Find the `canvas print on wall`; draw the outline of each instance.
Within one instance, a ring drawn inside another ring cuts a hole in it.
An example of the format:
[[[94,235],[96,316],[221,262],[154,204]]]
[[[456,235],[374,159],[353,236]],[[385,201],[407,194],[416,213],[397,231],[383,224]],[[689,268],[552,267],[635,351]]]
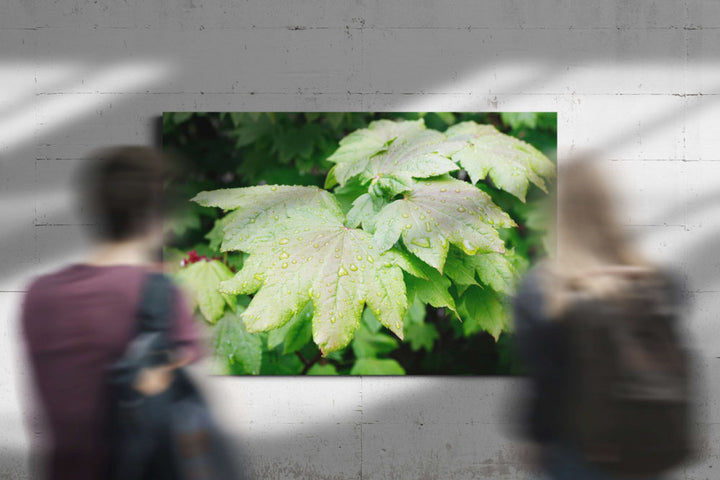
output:
[[[198,320],[210,330],[220,373],[239,375],[501,375],[521,372],[512,350],[512,323],[508,302],[519,277],[548,249],[542,206],[555,179],[556,113],[395,113],[167,112],[163,116],[163,148],[183,160],[185,167],[176,171],[170,183],[184,206],[167,224],[168,240],[164,254],[176,280],[188,291]]]

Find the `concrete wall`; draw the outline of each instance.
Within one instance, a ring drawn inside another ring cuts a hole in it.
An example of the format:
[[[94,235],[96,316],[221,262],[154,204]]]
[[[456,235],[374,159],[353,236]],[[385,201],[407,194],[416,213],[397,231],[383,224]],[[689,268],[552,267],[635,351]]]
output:
[[[26,478],[28,437],[23,422],[26,374],[17,339],[17,311],[27,279],[80,256],[86,246],[72,202],[71,177],[87,151],[105,144],[154,142],[152,120],[164,110],[267,110],[559,111],[559,156],[583,147],[601,147],[627,204],[622,220],[652,256],[683,271],[694,308],[685,328],[699,350],[699,380],[706,392],[699,409],[707,447],[701,459],[676,473],[684,479],[717,479],[720,432],[720,321],[720,132],[718,125],[720,3],[712,0],[605,2],[587,0],[421,1],[341,1],[135,0],[3,0],[0,13],[0,319],[0,478]],[[344,378],[340,379],[216,378],[207,380],[222,421],[243,446],[251,469],[265,479],[435,479],[523,479],[531,476],[522,447],[509,434],[512,418],[507,409],[520,380],[507,378]]]

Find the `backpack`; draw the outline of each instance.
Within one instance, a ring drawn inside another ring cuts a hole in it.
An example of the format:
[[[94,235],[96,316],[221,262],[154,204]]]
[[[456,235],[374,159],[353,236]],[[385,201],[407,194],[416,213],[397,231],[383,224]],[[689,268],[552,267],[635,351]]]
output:
[[[147,274],[137,314],[137,335],[131,342],[122,357],[109,368],[108,375],[110,398],[109,419],[107,424],[110,447],[110,471],[107,477],[113,480],[195,480],[220,480],[241,479],[240,472],[236,464],[237,452],[231,452],[228,444],[214,422],[204,399],[184,368],[175,369],[173,382],[168,389],[157,395],[145,396],[133,388],[135,377],[142,368],[170,363],[172,346],[167,334],[173,314],[175,289],[168,278],[161,274]]]
[[[590,464],[605,472],[620,475],[653,475],[676,466],[688,458],[692,450],[691,438],[689,374],[689,355],[682,345],[675,327],[678,314],[666,281],[656,277],[629,281],[622,297],[609,301],[577,295],[560,320],[566,329],[569,360],[569,381],[563,417],[565,435]]]

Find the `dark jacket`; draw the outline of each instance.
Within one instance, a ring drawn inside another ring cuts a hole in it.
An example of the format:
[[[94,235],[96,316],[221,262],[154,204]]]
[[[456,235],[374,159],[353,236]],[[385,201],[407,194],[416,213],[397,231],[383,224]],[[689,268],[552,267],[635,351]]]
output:
[[[571,348],[568,333],[562,323],[546,316],[544,292],[541,273],[537,267],[528,272],[519,287],[517,295],[513,300],[514,319],[516,332],[515,339],[519,355],[527,366],[530,376],[530,387],[524,410],[523,429],[528,438],[541,444],[563,443],[564,438],[562,429],[563,421],[562,414],[566,409],[569,390]],[[667,291],[665,295],[669,302],[682,309],[686,303],[683,297],[682,282],[677,274],[664,270],[660,273],[664,278]]]

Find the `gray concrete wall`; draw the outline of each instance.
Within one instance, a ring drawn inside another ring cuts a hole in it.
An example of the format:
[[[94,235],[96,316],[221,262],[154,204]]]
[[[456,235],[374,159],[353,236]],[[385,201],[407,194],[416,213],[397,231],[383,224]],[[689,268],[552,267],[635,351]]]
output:
[[[580,0],[428,1],[341,1],[135,0],[70,1],[3,0],[0,9],[0,319],[0,478],[27,477],[26,375],[17,338],[17,312],[28,278],[79,257],[87,246],[73,208],[71,177],[87,151],[105,144],[153,142],[152,120],[164,110],[249,111],[404,110],[559,111],[559,156],[584,147],[602,148],[627,205],[622,220],[652,256],[683,271],[694,307],[685,327],[700,353],[698,379],[705,393],[699,408],[706,449],[698,460],[677,472],[677,479],[716,479],[719,473],[720,341],[720,132],[718,125],[720,2],[643,0],[622,2]],[[206,382],[224,425],[238,438],[258,479],[522,479],[531,477],[523,447],[512,438],[507,406],[519,384],[511,378],[213,378]]]

